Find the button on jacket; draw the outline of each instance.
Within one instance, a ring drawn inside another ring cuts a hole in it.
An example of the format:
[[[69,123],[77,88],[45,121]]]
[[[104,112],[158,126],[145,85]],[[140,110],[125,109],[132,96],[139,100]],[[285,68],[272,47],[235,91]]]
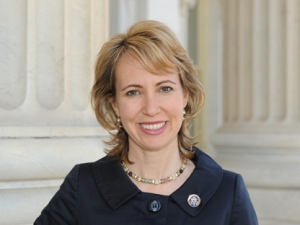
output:
[[[224,170],[214,161],[207,155],[199,149],[195,148],[195,156],[192,160],[195,165],[195,169],[183,185],[169,196],[141,192],[134,184],[123,170],[119,162],[112,158],[107,156],[93,163],[89,163],[76,165],[66,177],[58,192],[54,196],[36,220],[35,225],[130,225],[227,225],[256,225],[258,224],[255,212],[243,180],[241,176],[232,172]],[[191,207],[187,199],[193,194],[200,197],[201,201],[200,205]]]

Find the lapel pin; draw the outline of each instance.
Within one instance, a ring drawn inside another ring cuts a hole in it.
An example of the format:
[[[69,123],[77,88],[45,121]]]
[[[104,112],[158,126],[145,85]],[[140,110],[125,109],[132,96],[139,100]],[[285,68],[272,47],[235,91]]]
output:
[[[188,204],[192,207],[197,207],[199,206],[201,202],[201,198],[197,195],[196,194],[193,194],[189,195],[189,196],[187,200]]]

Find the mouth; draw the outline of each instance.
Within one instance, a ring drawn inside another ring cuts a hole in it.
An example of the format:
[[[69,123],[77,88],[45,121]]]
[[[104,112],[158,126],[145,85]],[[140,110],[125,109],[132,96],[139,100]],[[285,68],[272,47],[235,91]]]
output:
[[[162,123],[150,124],[140,124],[140,126],[147,130],[157,130],[163,127],[166,123],[167,122],[160,122]]]

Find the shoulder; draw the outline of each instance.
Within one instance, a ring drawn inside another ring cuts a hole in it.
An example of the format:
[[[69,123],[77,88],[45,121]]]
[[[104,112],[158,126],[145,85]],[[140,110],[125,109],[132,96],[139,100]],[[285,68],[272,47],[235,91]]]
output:
[[[235,225],[239,224],[252,225],[257,225],[257,219],[255,211],[253,206],[245,183],[242,176],[235,172],[224,169],[214,160],[208,155],[199,149],[195,147],[195,156],[193,160],[195,164],[197,169],[203,174],[208,174],[205,178],[209,180],[213,177],[212,183],[219,179],[218,187],[215,191],[214,196],[216,198],[219,205],[226,202],[227,205],[231,205],[231,220],[230,224]],[[213,187],[211,184],[208,186]],[[223,207],[226,208],[226,206]]]
[[[76,177],[76,175],[78,179],[83,178],[81,179],[88,178],[94,178],[95,173],[100,174],[98,173],[105,174],[111,170],[113,166],[118,164],[116,160],[113,158],[108,156],[104,156],[104,157],[96,161],[92,162],[82,163],[75,165],[68,175],[66,176],[69,177]]]
[[[231,223],[232,224],[258,225],[258,223],[256,213],[249,194],[247,188],[241,175],[233,173],[228,171],[226,174],[227,174],[228,179],[233,180],[234,180],[234,200],[232,208]]]
[[[70,186],[77,187],[82,185],[89,185],[89,183],[94,183],[96,177],[98,176],[102,176],[106,174],[108,174],[111,169],[112,165],[114,165],[116,161],[112,158],[107,156],[104,156],[104,157],[96,161],[77,164],[71,169],[65,178],[62,187],[65,187],[70,188]]]

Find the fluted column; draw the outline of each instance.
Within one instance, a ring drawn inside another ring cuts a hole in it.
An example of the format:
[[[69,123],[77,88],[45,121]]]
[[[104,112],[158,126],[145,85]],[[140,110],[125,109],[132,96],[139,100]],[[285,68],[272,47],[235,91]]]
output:
[[[300,0],[227,0],[218,1],[222,17],[222,57],[223,61],[222,72],[222,79],[217,80],[222,88],[222,95],[217,96],[222,100],[222,109],[219,113],[221,119],[220,126],[212,133],[212,141],[216,154],[216,159],[226,168],[243,174],[252,196],[260,219],[260,224],[300,224],[300,216],[295,209],[299,209],[300,191],[300,86]]]
[[[286,0],[287,20],[287,52],[287,111],[287,119],[291,122],[300,122],[300,91],[299,87],[300,81],[300,65],[299,63],[300,53],[300,3],[298,0]]]
[[[93,68],[96,56],[101,46],[108,36],[108,1],[98,0],[32,0],[20,1],[2,1],[0,9],[0,49],[0,143],[0,224],[31,224],[56,190],[65,176],[75,164],[88,161],[94,161],[103,156],[103,147],[101,139],[106,138],[107,134],[98,124],[91,108],[89,95],[93,80]]]
[[[0,63],[1,69],[0,98],[0,108],[7,110],[12,110],[17,108],[24,103],[26,92],[26,78],[27,80],[26,71],[28,70],[26,62],[27,58],[27,50],[26,46],[27,38],[27,4],[24,0],[18,3],[15,1],[7,1],[1,3],[0,12],[2,22],[0,29],[1,35],[0,55],[1,59]],[[10,12],[16,12],[16,15],[12,13]]]
[[[285,54],[286,45],[287,41],[286,32],[286,14],[282,12],[285,7],[285,2],[281,0],[277,0],[272,4],[270,4],[269,9],[270,13],[269,18],[269,36],[273,38],[269,38],[269,73],[273,75],[269,77],[270,81],[270,87],[269,94],[270,98],[269,117],[270,121],[281,121],[285,120],[287,107],[286,106],[287,93],[286,78],[286,62],[282,58]]]

